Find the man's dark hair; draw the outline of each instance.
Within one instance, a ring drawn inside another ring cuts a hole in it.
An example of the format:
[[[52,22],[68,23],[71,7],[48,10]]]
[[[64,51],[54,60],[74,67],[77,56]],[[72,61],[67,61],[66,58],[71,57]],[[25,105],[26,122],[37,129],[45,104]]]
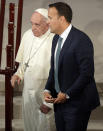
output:
[[[71,7],[67,4],[63,2],[55,2],[57,3],[49,4],[49,8],[55,7],[58,12],[59,17],[60,16],[64,16],[67,22],[71,23],[72,19],[72,11]]]

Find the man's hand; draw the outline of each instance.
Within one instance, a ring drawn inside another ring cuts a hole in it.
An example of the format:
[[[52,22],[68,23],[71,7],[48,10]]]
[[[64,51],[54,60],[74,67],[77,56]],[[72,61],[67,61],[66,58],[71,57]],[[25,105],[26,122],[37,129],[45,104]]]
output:
[[[44,98],[47,103],[52,103],[56,100],[55,99],[54,97],[53,99],[49,92],[44,91]]]
[[[54,104],[57,103],[64,103],[66,100],[66,94],[65,94],[61,92],[60,92],[54,102]]]
[[[20,84],[21,80],[21,78],[19,76],[15,75],[14,74],[11,78],[11,84],[13,88],[15,86],[15,82],[17,82],[18,86]]]
[[[40,107],[41,112],[45,114],[46,114],[52,109],[44,104],[43,103]]]

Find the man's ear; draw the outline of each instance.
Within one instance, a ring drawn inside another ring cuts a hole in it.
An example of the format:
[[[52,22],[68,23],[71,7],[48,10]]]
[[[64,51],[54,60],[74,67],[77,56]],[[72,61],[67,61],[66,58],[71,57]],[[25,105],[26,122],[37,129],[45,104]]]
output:
[[[64,16],[60,16],[60,20],[62,24],[64,23],[65,19],[65,17]]]

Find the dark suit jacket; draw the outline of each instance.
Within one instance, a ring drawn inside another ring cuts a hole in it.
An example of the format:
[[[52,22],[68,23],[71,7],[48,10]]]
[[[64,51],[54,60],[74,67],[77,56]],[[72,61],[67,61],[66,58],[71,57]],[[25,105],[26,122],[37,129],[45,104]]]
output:
[[[93,45],[91,41],[87,35],[74,27],[73,26],[62,48],[59,59],[58,75],[60,90],[65,93],[70,97],[68,100],[68,102],[70,105],[75,107],[83,111],[83,110],[86,111],[91,110],[95,108],[100,104],[99,99],[98,93],[97,91],[95,82],[94,77],[94,60]],[[56,97],[57,94],[54,87],[55,83],[54,85],[54,55],[55,49],[58,39],[59,35],[55,35],[53,40],[52,47],[51,65],[51,69],[50,70],[49,75],[45,89],[50,90],[53,97]]]

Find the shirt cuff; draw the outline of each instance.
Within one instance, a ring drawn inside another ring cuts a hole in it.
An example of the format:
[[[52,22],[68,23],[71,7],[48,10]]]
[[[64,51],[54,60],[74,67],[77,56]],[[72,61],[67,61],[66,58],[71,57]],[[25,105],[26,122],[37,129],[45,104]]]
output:
[[[66,98],[69,99],[70,98],[66,93]]]
[[[44,101],[43,104],[52,109],[53,109],[53,104],[52,103],[48,103]]]
[[[49,91],[49,90],[45,89],[44,92],[52,93]]]

